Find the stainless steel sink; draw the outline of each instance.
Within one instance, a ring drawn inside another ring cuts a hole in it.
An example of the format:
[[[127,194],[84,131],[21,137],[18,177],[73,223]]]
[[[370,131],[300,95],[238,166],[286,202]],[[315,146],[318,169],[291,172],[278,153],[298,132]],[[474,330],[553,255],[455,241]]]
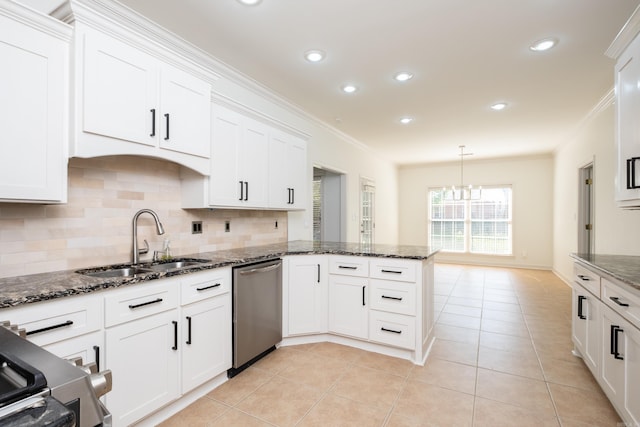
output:
[[[124,268],[119,268],[97,271],[79,271],[80,274],[82,274],[93,277],[109,278],[126,277],[132,277],[138,275],[152,272],[152,270],[144,268],[130,267],[126,267]]]
[[[175,261],[147,266],[144,267],[156,272],[161,272],[176,269],[199,265],[203,264],[205,261],[182,260],[180,261]]]

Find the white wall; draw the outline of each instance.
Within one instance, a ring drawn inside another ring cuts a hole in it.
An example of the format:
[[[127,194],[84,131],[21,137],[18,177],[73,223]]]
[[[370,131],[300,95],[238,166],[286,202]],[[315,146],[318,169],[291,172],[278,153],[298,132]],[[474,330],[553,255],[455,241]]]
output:
[[[465,184],[489,186],[511,184],[513,191],[513,256],[482,256],[466,254],[438,254],[437,261],[475,263],[505,266],[551,269],[553,259],[552,255],[553,185],[553,160],[551,156],[539,156],[470,161],[464,160]],[[460,183],[460,163],[450,163],[404,166],[399,169],[399,240],[401,244],[418,245],[427,245],[427,188],[432,187],[441,187]]]
[[[346,174],[346,210],[347,214],[346,229],[347,242],[359,242],[359,182],[361,175],[374,181],[376,185],[376,243],[398,244],[398,233],[397,170],[395,165],[384,159],[363,145],[301,112],[294,107],[290,107],[267,91],[258,89],[252,84],[243,85],[241,79],[237,80],[232,76],[228,78],[222,77],[213,88],[219,101],[242,105],[251,109],[259,116],[264,116],[292,127],[303,133],[310,135],[308,146],[308,204],[305,212],[293,212],[289,214],[289,240],[311,240],[313,236],[311,185],[314,165]]]
[[[553,250],[554,254],[553,269],[564,279],[569,281],[572,274],[572,259],[568,256],[577,249],[578,169],[588,163],[594,161],[594,201],[595,205],[594,220],[595,252],[601,254],[640,255],[640,211],[623,210],[615,206],[614,195],[615,161],[615,108],[610,101],[600,111],[593,114],[573,138],[556,150],[554,166],[555,181],[554,186],[554,229]]]

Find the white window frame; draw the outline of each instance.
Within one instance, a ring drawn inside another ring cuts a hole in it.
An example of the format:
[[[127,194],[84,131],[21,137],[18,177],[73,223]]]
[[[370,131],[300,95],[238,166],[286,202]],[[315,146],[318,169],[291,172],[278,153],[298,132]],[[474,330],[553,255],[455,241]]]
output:
[[[429,188],[427,196],[428,197],[427,236],[428,242],[430,246],[440,250],[441,252],[478,255],[499,256],[513,256],[513,189],[511,185],[497,185],[493,186],[483,187],[483,191],[490,189],[498,189],[509,188],[510,194],[508,209],[508,219],[495,222],[505,222],[507,225],[507,239],[508,247],[506,253],[496,253],[476,251],[471,251],[472,227],[472,223],[477,221],[471,219],[471,207],[474,200],[455,201],[447,200],[446,203],[463,203],[464,208],[463,231],[463,238],[464,244],[462,250],[456,250],[441,248],[433,244],[432,237],[433,207],[431,201],[432,197],[431,193],[435,191],[446,191],[441,187],[433,188]],[[452,222],[460,222],[460,219],[451,219]],[[448,221],[444,217],[442,221]]]

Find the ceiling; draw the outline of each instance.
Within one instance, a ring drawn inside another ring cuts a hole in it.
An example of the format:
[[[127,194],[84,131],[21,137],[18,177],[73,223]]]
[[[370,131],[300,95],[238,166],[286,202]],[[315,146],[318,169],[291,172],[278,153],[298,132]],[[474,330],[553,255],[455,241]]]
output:
[[[121,0],[125,4],[206,51],[233,68],[264,85],[317,118],[378,152],[382,156],[398,164],[457,160],[461,144],[477,158],[501,157],[548,153],[573,134],[590,111],[613,87],[613,61],[603,54],[640,1],[636,0],[263,0],[256,6],[245,6],[234,0]],[[559,44],[548,52],[533,52],[528,48],[535,40],[555,36]],[[302,54],[311,48],[326,51],[326,59],[319,63],[307,63]],[[405,70],[414,74],[412,79],[401,84],[392,78],[396,72]],[[353,94],[342,93],[341,86],[349,81],[360,88]],[[489,106],[501,100],[509,105],[502,111],[492,111]],[[415,118],[406,126],[398,122],[403,115]]]

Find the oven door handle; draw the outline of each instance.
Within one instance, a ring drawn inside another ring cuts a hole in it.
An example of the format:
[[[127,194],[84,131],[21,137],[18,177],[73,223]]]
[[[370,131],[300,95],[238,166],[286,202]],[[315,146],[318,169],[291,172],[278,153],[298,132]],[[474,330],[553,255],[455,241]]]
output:
[[[17,357],[6,351],[0,351],[0,365],[5,364],[19,374],[26,380],[26,386],[5,392],[0,394],[0,402],[4,403],[13,402],[32,395],[40,391],[47,386],[47,382],[43,373],[29,364],[23,361]]]

